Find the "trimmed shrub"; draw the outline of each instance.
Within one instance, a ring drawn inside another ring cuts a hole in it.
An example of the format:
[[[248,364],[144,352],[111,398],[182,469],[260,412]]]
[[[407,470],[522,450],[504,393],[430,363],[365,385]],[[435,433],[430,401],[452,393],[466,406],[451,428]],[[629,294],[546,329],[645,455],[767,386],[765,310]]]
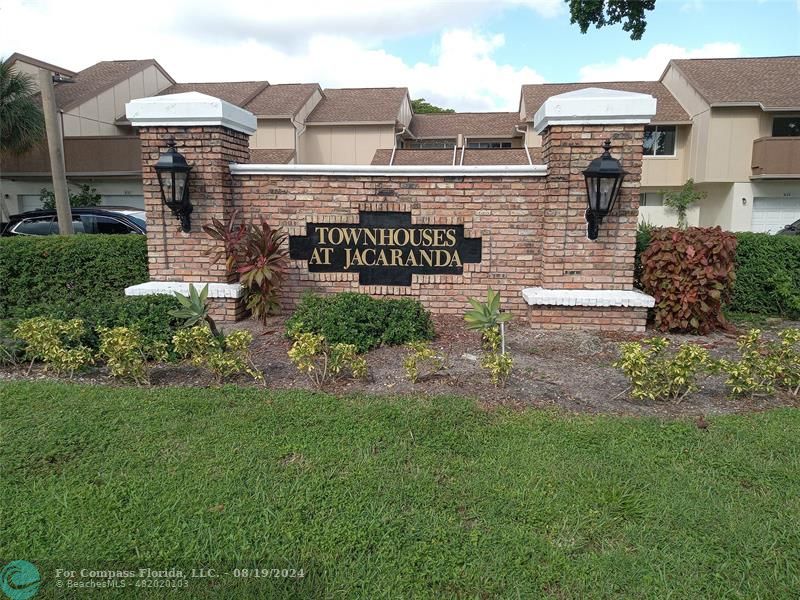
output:
[[[0,318],[24,318],[42,315],[59,314],[61,318],[86,317],[98,305],[106,304],[124,296],[125,287],[148,280],[146,236],[132,235],[76,235],[72,236],[19,236],[0,239]]]
[[[796,319],[800,317],[800,236],[778,236],[761,233],[736,233],[738,242],[736,253],[736,278],[731,301],[728,308],[735,311],[779,316]]]
[[[329,344],[353,344],[359,353],[368,351],[381,345],[398,345],[416,341],[432,339],[434,333],[430,315],[418,301],[409,299],[375,298],[365,294],[347,292],[325,296],[310,294],[304,296],[294,313],[287,322],[287,332],[291,338],[300,333],[312,333],[324,336]]]
[[[651,241],[642,256],[643,270],[642,281],[645,291],[655,297],[654,319],[656,327],[662,331],[672,331],[704,334],[725,325],[721,307],[729,300],[735,277],[734,264],[737,239],[733,234],[716,228],[692,228],[685,230],[670,228],[655,229],[651,233]]]

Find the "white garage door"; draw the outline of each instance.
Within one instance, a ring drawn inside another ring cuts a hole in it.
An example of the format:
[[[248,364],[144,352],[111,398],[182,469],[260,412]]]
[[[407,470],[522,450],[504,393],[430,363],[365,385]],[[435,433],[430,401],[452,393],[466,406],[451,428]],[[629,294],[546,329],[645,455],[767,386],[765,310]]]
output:
[[[788,198],[778,197],[774,198],[766,197],[757,197],[753,199],[752,230],[756,232],[762,232],[775,233],[787,225],[792,223],[800,218],[800,198]]]

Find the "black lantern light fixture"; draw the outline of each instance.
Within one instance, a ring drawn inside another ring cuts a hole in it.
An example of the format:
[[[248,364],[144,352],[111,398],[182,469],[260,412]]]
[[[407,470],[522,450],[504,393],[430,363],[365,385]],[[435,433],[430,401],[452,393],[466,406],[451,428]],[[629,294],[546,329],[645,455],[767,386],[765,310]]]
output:
[[[168,151],[161,153],[155,168],[162,195],[162,200],[172,212],[174,216],[180,220],[182,232],[190,232],[190,215],[193,211],[193,207],[189,199],[188,185],[189,175],[192,167],[188,165],[183,155],[176,150],[176,144],[173,138],[168,143]]]
[[[586,214],[586,218],[588,226],[588,239],[593,240],[598,238],[599,226],[602,221],[611,211],[621,189],[624,178],[627,172],[623,170],[620,161],[610,155],[611,140],[607,139],[603,144],[604,152],[600,157],[592,160],[587,169],[583,171],[587,187],[588,207]]]

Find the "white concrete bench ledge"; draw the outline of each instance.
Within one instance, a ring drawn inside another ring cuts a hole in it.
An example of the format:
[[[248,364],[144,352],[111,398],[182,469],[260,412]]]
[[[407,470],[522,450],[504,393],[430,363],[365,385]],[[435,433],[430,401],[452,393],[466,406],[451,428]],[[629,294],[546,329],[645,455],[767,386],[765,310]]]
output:
[[[130,296],[139,296],[161,294],[174,295],[175,291],[185,295],[189,295],[189,286],[192,285],[199,291],[206,285],[208,285],[208,298],[241,298],[243,291],[239,283],[194,282],[164,281],[150,281],[144,283],[135,285],[125,288],[125,295]]]
[[[562,306],[615,307],[638,307],[649,308],[654,306],[656,300],[651,296],[637,290],[596,290],[574,289],[548,289],[540,287],[531,287],[522,290],[523,299],[530,305]]]

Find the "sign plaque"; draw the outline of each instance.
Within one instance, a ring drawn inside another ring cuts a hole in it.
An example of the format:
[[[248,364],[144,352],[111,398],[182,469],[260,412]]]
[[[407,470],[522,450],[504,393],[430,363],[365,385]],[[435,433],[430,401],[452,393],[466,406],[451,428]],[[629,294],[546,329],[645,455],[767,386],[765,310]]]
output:
[[[481,263],[481,238],[464,238],[464,225],[436,225],[424,224],[412,225],[410,212],[360,212],[358,223],[351,224],[329,223],[307,223],[305,236],[289,236],[290,258],[307,261],[309,272],[358,272],[360,285],[390,285],[407,286],[411,284],[412,274],[462,274],[464,263]]]

